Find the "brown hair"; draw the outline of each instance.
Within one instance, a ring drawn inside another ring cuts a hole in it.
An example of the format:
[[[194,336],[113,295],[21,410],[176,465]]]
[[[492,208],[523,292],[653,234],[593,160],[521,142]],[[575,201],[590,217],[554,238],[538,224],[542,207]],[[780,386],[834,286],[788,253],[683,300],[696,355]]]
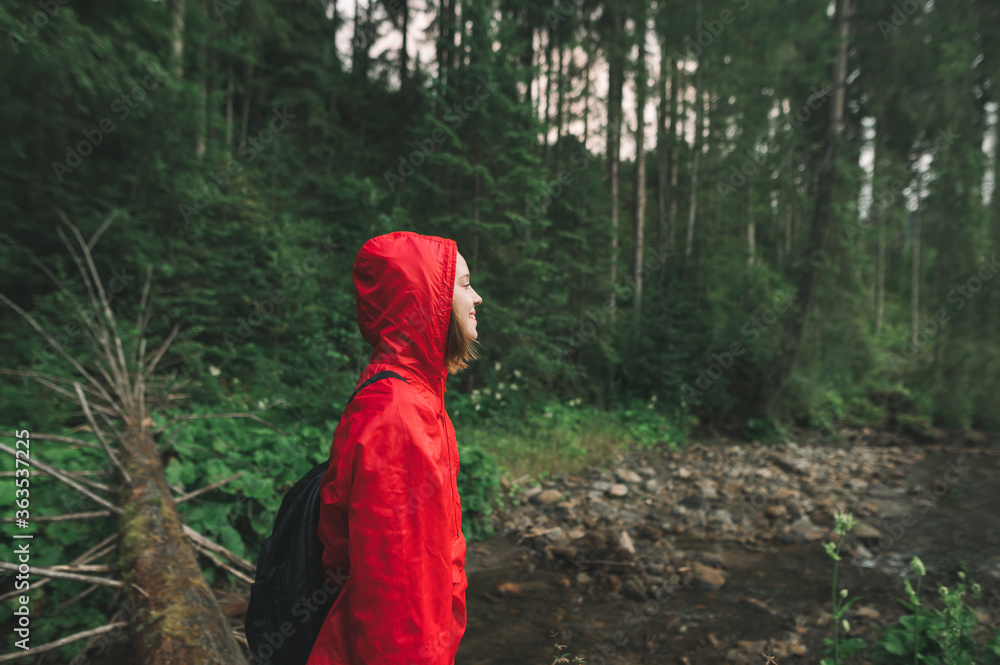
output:
[[[451,312],[445,354],[445,362],[449,373],[454,374],[468,367],[468,363],[479,357],[478,342],[468,334],[464,322],[460,320],[453,306]]]

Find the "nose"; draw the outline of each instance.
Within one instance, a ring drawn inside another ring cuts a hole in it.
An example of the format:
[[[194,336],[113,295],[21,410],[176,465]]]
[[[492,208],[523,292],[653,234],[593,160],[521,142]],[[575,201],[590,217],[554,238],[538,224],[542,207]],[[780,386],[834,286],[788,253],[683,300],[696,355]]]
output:
[[[480,295],[473,289],[474,294],[474,299],[473,303],[475,307],[482,303],[482,299]]]

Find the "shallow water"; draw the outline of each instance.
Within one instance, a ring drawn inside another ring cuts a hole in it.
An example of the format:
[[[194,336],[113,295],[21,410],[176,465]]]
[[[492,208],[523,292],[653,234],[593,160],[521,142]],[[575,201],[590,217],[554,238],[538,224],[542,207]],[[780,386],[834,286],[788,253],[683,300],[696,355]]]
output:
[[[793,630],[801,635],[808,652],[802,656],[788,655],[778,660],[780,664],[818,662],[822,637],[829,635],[829,625],[817,626],[817,617],[830,606],[832,564],[819,543],[748,545],[677,536],[673,542],[681,550],[706,554],[724,563],[728,581],[718,590],[681,589],[660,601],[640,603],[617,594],[591,594],[573,582],[579,569],[548,562],[532,571],[517,559],[517,548],[500,537],[473,546],[492,555],[470,556],[469,625],[455,664],[460,665],[550,665],[556,652],[550,633],[556,629],[570,656],[582,655],[589,664],[722,663],[736,641],[786,640]],[[902,513],[903,520],[868,520],[887,535],[880,542],[868,541],[873,557],[849,557],[839,571],[840,586],[863,598],[857,605],[877,608],[882,620],[852,619],[852,635],[874,644],[880,626],[901,612],[896,599],[903,595],[902,580],[912,556],[920,556],[929,571],[922,587],[928,591],[939,583],[953,585],[960,562],[967,562],[973,577],[1000,609],[1000,458],[929,454],[906,468],[908,488],[869,487],[862,497],[880,507],[879,514]],[[499,585],[513,582],[522,595],[504,595],[496,590]],[[929,490],[923,498],[910,492],[915,484]],[[1000,623],[1000,610],[992,617]]]

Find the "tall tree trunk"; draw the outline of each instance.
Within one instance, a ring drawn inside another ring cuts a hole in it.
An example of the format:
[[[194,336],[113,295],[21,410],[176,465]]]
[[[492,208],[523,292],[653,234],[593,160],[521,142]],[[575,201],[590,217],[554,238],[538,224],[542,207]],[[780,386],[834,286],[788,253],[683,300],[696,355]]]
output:
[[[173,74],[178,81],[183,79],[184,67],[184,42],[185,22],[186,0],[170,0],[169,8],[171,17],[171,57]]]
[[[881,208],[879,215],[873,220],[877,230],[876,237],[875,287],[875,312],[874,333],[876,337],[880,336],[883,324],[885,293],[886,231],[888,211]],[[880,175],[887,165],[882,163],[885,158],[880,150],[879,131],[885,129],[883,122],[877,122],[875,129],[872,188],[873,194],[872,206],[874,202],[874,194],[881,190],[881,180]],[[872,213],[869,209],[869,218]]]
[[[919,330],[919,296],[921,276],[921,225],[920,214],[922,205],[921,201],[922,193],[922,174],[917,166],[916,178],[916,199],[917,207],[913,214],[913,233],[911,247],[911,287],[910,310],[910,337],[911,343],[915,349],[918,341],[917,337]]]
[[[402,22],[401,35],[402,43],[400,49],[400,71],[399,69],[401,91],[408,88],[409,79],[408,64],[408,41],[409,13],[408,0],[400,0],[401,22]]]
[[[208,80],[211,75],[208,53],[208,47],[203,45],[198,52],[199,65],[197,73],[198,83],[198,91],[196,121],[195,154],[197,158],[202,159],[207,149],[207,139],[209,119],[209,93]]]
[[[230,59],[227,63],[227,82],[225,112],[225,151],[227,156],[231,154],[232,148],[232,141],[234,126],[234,73],[232,63]]]
[[[557,52],[557,68],[558,68],[556,81],[557,95],[556,118],[556,135],[554,147],[554,172],[559,173],[560,155],[560,150],[562,137],[564,106],[564,91],[565,87],[563,70],[564,66],[563,57],[563,49],[561,44],[557,42],[556,46]]]
[[[240,139],[241,144],[247,139],[249,123],[249,119],[252,97],[252,89],[254,77],[254,66],[253,61],[248,61],[246,65],[246,71],[243,95],[243,102]]]
[[[611,284],[610,305],[611,315],[614,316],[617,304],[616,284],[618,277],[618,238],[620,218],[619,199],[620,141],[622,101],[622,93],[624,78],[624,50],[619,42],[622,37],[622,17],[619,8],[611,6],[613,26],[612,41],[609,50],[608,82],[607,167],[609,184],[610,214],[612,226],[610,244],[610,278]]]
[[[690,181],[690,193],[685,253],[686,259],[692,255],[694,230],[697,211],[697,191],[700,159],[702,148],[703,117],[704,101],[702,97],[703,63],[699,56],[696,60],[697,70],[695,88],[695,126]],[[698,13],[700,17],[701,0],[698,0]]]
[[[591,91],[591,70],[593,58],[593,50],[585,45],[586,53],[586,62],[584,74],[584,82],[583,97],[584,101],[583,110],[583,125],[582,144],[586,150],[589,135],[589,111]]]
[[[147,426],[131,423],[124,433],[123,462],[133,481],[124,489],[121,503],[124,511],[120,519],[121,548],[119,566],[126,574],[131,603],[140,619],[130,624],[137,661],[150,665],[229,665],[246,662],[213,593],[205,581],[174,504],[160,461],[160,453]]]
[[[548,131],[550,126],[551,108],[553,69],[552,45],[553,37],[551,28],[546,34],[546,42],[543,54],[545,58],[546,69],[545,80],[545,108],[542,118],[543,136],[543,164],[548,160],[549,146]]]
[[[634,293],[633,308],[637,316],[641,313],[642,277],[642,267],[644,247],[644,231],[646,200],[646,181],[645,128],[644,115],[647,93],[646,42],[647,18],[644,11],[638,18],[637,40],[639,45],[635,80],[636,94],[636,128],[635,132],[636,152],[636,164],[634,177],[633,240],[634,249],[633,262]]]
[[[836,0],[834,24],[838,37],[837,53],[832,73],[833,98],[830,103],[828,124],[823,155],[818,166],[816,203],[809,236],[809,246],[803,266],[797,307],[792,313],[785,330],[787,353],[781,355],[762,379],[760,388],[756,392],[757,396],[750,405],[751,417],[766,415],[786,385],[800,353],[809,314],[813,306],[826,241],[833,211],[833,190],[835,179],[836,149],[843,133],[849,32],[850,0]]]
[[[657,241],[658,251],[661,256],[666,253],[668,246],[667,229],[668,209],[672,195],[670,188],[670,151],[672,144],[672,127],[668,127],[667,122],[671,117],[668,107],[670,100],[668,96],[668,78],[672,69],[672,62],[666,54],[665,40],[661,40],[660,47],[661,54],[658,85],[659,101],[657,123],[657,141],[656,150],[657,154],[658,198],[658,236]],[[658,272],[658,282],[662,287],[664,270]],[[675,94],[671,89],[670,94]]]
[[[677,195],[679,179],[678,159],[677,155],[679,135],[683,128],[683,123],[679,122],[679,117],[682,111],[683,97],[681,93],[681,82],[680,63],[672,61],[671,74],[671,95],[672,99],[670,125],[671,129],[670,146],[668,154],[670,173],[670,189],[671,193],[668,223],[668,247],[672,252],[675,246],[678,206],[678,199]]]
[[[755,261],[756,244],[755,231],[755,224],[753,219],[752,206],[752,189],[747,183],[746,190],[746,211],[747,223],[746,227],[747,245],[747,275],[752,273]]]

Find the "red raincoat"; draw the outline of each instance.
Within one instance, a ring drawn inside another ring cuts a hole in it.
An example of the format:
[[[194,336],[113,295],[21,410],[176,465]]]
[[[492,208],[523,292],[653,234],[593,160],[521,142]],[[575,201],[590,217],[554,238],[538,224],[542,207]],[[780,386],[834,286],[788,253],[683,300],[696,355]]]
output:
[[[327,570],[348,570],[347,581],[328,614],[308,660],[309,665],[451,665],[466,627],[465,540],[461,531],[461,505],[456,483],[459,461],[454,429],[443,403],[447,373],[444,356],[453,299],[457,249],[452,240],[400,232],[374,238],[363,245],[353,265],[359,327],[365,340],[376,347],[357,384],[382,370],[395,371],[406,379],[383,378],[360,391],[346,408],[333,436],[329,468],[322,480],[319,535],[324,545],[324,564]]]

